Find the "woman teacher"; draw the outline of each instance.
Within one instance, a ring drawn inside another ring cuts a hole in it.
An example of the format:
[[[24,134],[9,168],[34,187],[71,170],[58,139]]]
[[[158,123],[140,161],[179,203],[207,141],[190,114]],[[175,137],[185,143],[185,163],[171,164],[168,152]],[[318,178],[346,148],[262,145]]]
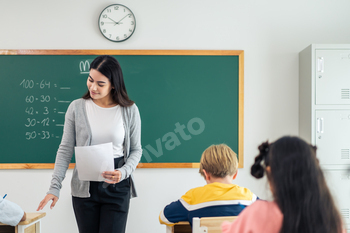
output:
[[[79,180],[76,167],[74,169],[71,183],[72,203],[78,227],[80,233],[92,233],[101,232],[125,233],[130,198],[136,196],[132,174],[140,160],[142,154],[141,143],[141,122],[138,109],[134,102],[129,99],[125,86],[121,68],[117,60],[111,56],[104,55],[96,58],[91,64],[87,82],[88,92],[80,99],[74,100],[70,105],[66,113],[62,140],[57,152],[54,170],[49,191],[36,210],[42,210],[47,203],[52,200],[51,208],[53,208],[58,200],[62,182],[64,178],[73,154],[74,146],[88,146],[112,142],[114,158],[115,170],[103,172],[104,182],[86,181]]]

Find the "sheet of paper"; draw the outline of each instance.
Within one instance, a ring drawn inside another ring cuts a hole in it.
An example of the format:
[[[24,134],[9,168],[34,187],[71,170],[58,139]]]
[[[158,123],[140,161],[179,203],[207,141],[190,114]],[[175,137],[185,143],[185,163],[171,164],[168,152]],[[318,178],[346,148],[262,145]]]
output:
[[[100,144],[91,146],[75,147],[75,151],[76,165],[79,179],[85,181],[104,181],[105,179],[102,175],[102,171],[113,171],[114,169],[113,146],[111,141],[110,143]]]

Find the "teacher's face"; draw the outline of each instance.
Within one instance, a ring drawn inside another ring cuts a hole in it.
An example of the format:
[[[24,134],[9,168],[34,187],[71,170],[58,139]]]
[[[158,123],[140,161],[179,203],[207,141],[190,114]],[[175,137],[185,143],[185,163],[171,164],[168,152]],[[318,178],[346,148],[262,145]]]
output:
[[[111,94],[112,86],[108,78],[98,71],[94,69],[91,69],[87,81],[87,86],[90,93],[91,98],[95,100],[102,100],[111,98]]]

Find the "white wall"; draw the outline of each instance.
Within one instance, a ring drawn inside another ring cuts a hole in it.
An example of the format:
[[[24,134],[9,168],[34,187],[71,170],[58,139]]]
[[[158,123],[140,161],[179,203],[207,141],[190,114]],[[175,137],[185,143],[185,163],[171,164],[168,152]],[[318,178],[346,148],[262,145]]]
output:
[[[0,49],[156,49],[245,50],[244,161],[244,168],[240,169],[236,183],[249,188],[259,196],[265,198],[269,196],[268,188],[265,181],[257,181],[249,175],[250,167],[257,152],[257,145],[266,139],[273,140],[285,134],[298,135],[298,53],[312,43],[350,43],[350,0],[296,0],[292,1],[270,0],[260,1],[220,0],[216,1],[202,0],[178,0],[174,1],[158,0],[122,0],[118,2],[129,7],[136,14],[137,24],[136,31],[132,38],[122,43],[114,43],[107,40],[101,35],[97,26],[98,16],[104,7],[115,2],[111,1],[77,0],[44,1],[2,0],[0,4]],[[178,198],[188,189],[205,184],[196,169],[136,169],[135,176],[139,197],[132,200],[127,232],[149,232],[160,233],[165,231],[165,227],[158,224],[158,214],[164,205]],[[48,189],[52,170],[0,170],[0,194],[7,193],[8,199],[17,202],[27,211],[34,211]],[[71,169],[64,183],[59,202],[52,211],[46,206],[47,216],[43,221],[43,231],[52,233],[67,232],[73,233],[77,231],[71,204],[70,187]],[[0,77],[1,85],[6,85],[6,77]]]

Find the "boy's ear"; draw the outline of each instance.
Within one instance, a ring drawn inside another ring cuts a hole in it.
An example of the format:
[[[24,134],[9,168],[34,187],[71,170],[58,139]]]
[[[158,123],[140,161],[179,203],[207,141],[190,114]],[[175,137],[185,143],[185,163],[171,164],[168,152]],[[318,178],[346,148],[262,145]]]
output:
[[[205,180],[209,180],[210,178],[210,174],[205,171],[205,169],[203,169],[203,171],[205,178],[204,176]]]
[[[237,176],[238,172],[238,168],[236,172],[233,176],[233,181]]]

